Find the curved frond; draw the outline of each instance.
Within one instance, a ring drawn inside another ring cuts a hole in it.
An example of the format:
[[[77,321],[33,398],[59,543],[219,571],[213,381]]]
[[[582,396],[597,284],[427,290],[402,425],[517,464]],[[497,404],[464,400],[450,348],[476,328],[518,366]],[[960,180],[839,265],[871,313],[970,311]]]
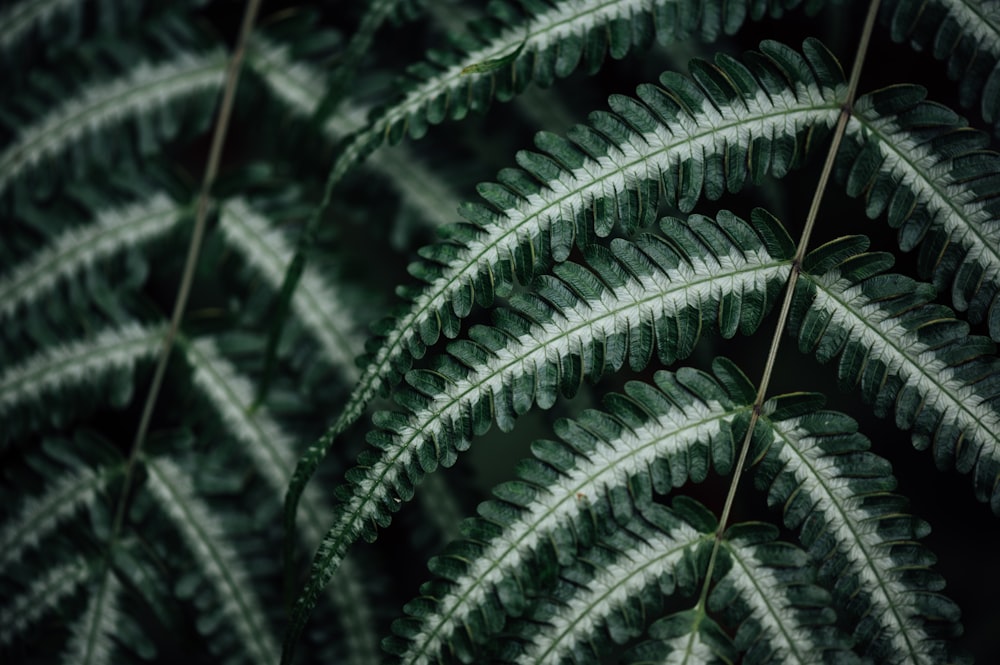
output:
[[[722,543],[730,564],[729,572],[713,587],[709,599],[709,609],[718,612],[730,622],[738,624],[733,647],[743,654],[743,663],[799,663],[806,665],[819,661],[848,663],[857,661],[850,653],[851,640],[834,628],[836,614],[831,608],[830,594],[814,584],[815,573],[808,556],[801,550],[787,543],[776,540],[777,530],[766,524],[741,524],[729,528]]]
[[[496,316],[496,327],[477,326],[470,330],[471,339],[451,343],[448,354],[431,370],[415,370],[407,374],[408,389],[396,391],[395,398],[409,413],[377,413],[373,421],[381,428],[367,437],[382,453],[362,455],[359,467],[347,473],[350,486],[342,490],[343,506],[314,560],[310,578],[293,614],[293,630],[300,630],[320,591],[351,544],[359,537],[374,539],[377,526],[386,526],[399,505],[412,497],[414,484],[439,465],[451,466],[473,437],[488,430],[494,420],[504,432],[512,428],[515,418],[535,404],[548,409],[560,393],[571,397],[585,378],[593,380],[627,362],[636,370],[646,367],[655,347],[664,365],[689,354],[704,328],[716,326],[725,337],[756,329],[789,273],[790,241],[775,219],[757,209],[751,225],[724,211],[716,221],[695,215],[685,222],[670,217],[660,221],[664,238],[648,235],[635,244],[616,239],[610,251],[588,251],[592,271],[570,261],[555,267],[556,276],[538,278],[535,295],[514,296],[512,312]]]
[[[756,486],[768,490],[768,503],[782,508],[787,527],[800,530],[800,538],[814,560],[822,563],[819,582],[832,589],[838,613],[852,620],[854,636],[864,654],[878,661],[931,664],[946,662],[947,650],[942,638],[955,631],[958,608],[940,593],[940,578],[928,567],[934,560],[916,540],[927,533],[927,524],[904,513],[905,500],[889,492],[896,486],[887,462],[869,452],[870,442],[856,432],[856,423],[845,416],[830,412],[818,412],[770,424],[776,437],[757,471]]]
[[[835,122],[844,93],[841,73],[831,69],[830,55],[810,41],[803,56],[773,42],[761,45],[765,53],[748,58],[745,65],[724,56],[714,65],[699,62],[692,65],[698,83],[667,73],[660,78],[662,87],[642,86],[638,92],[641,101],[613,96],[614,113],[594,113],[591,127],[578,126],[568,140],[544,133],[536,140],[543,153],[519,152],[520,170],[501,171],[500,182],[480,185],[480,193],[489,204],[467,206],[462,213],[469,222],[446,229],[447,241],[421,250],[425,261],[411,265],[411,272],[428,285],[402,291],[411,302],[408,309],[374,329],[383,337],[337,422],[300,462],[289,491],[286,520],[293,523],[296,498],[334,438],[361,414],[365,406],[383,384],[408,368],[411,356],[419,357],[442,333],[453,338],[475,303],[489,305],[495,296],[509,293],[515,278],[525,281],[550,258],[565,260],[574,242],[584,246],[586,238],[608,235],[616,227],[627,234],[652,223],[662,196],[667,203],[690,210],[704,191],[711,199],[741,188],[748,178],[755,183],[769,173],[783,175],[799,160],[817,133]]]
[[[62,657],[62,662],[67,664],[94,665],[109,664],[115,662],[116,641],[114,637],[124,620],[119,604],[122,588],[117,578],[106,566],[102,574],[97,577],[96,581],[97,590],[91,596],[83,616],[72,625],[70,639]]]
[[[291,665],[473,664],[910,665],[998,661],[988,635],[1000,608],[990,597],[1000,533],[988,523],[1000,510],[1000,130],[1000,0],[488,0],[370,0],[249,4],[243,21],[232,0],[0,0],[0,355],[0,663]],[[768,392],[816,369],[850,393],[826,409],[822,394]],[[872,240],[845,236],[814,249],[808,239],[884,218]],[[810,209],[798,244],[761,203],[789,217]],[[178,348],[146,386],[168,337]],[[844,405],[880,422],[862,425],[833,409]],[[497,174],[460,198],[456,192],[488,169]],[[200,176],[202,223],[188,229]],[[849,84],[837,58],[854,58]],[[741,372],[765,366],[759,383]],[[165,333],[172,308],[181,327]]]
[[[79,590],[94,576],[94,566],[82,557],[61,565],[52,567],[32,581],[24,592],[11,597],[5,597],[0,616],[4,617],[0,625],[0,647],[9,644],[17,635],[22,634],[47,613],[55,611],[63,600]]]
[[[689,212],[704,186],[709,199],[741,188],[748,171],[755,183],[769,171],[781,176],[799,155],[797,139],[806,125],[832,126],[844,78],[834,58],[817,42],[807,42],[806,59],[775,43],[763,43],[764,58],[751,58],[748,69],[731,58],[721,56],[717,65],[695,64],[698,85],[666,75],[660,79],[665,90],[639,90],[642,104],[626,98],[612,98],[612,106],[619,115],[593,114],[594,126],[570,137],[577,147],[553,137],[537,142],[544,155],[522,153],[521,171],[504,171],[500,185],[485,184],[479,190],[490,206],[467,209],[463,215],[471,224],[449,235],[454,244],[465,245],[480,262],[478,271],[457,264],[470,253],[449,249],[433,257],[432,275],[454,273],[443,281],[462,297],[488,265],[489,282],[496,280],[501,291],[510,279],[498,262],[511,255],[515,264],[525,260],[516,255],[537,236],[548,233],[549,215],[562,215],[564,224],[581,224],[577,217],[596,201],[601,207],[591,212],[599,236],[619,213],[626,229],[657,204],[658,194],[650,181],[662,181],[669,201]],[[507,27],[516,10],[496,4],[501,45],[474,52],[458,63],[417,68],[429,80],[410,91],[400,103],[386,108],[342,147],[328,177],[323,208],[336,184],[387,137],[394,143],[407,131],[421,136],[428,125],[488,103],[497,90],[521,86],[533,76],[541,82],[558,72],[572,73],[584,53],[598,64],[608,46],[615,57],[624,57],[633,42],[649,45],[655,32],[663,42],[701,30],[706,35],[717,34],[720,18],[734,31],[750,12],[759,19],[771,3],[754,3],[752,11],[741,3],[708,1],[680,10],[674,0],[646,4],[647,0],[590,0],[551,5],[523,26]],[[341,431],[358,417],[407,343],[389,338],[376,356],[334,431]],[[314,215],[285,278],[284,298],[295,288],[295,272],[320,216]],[[432,302],[415,302],[417,315],[451,319],[453,314]],[[496,18],[478,30],[485,35],[497,34]],[[498,224],[497,212],[517,215],[507,224]],[[506,69],[510,83],[497,83],[496,72]],[[475,236],[481,236],[488,255],[479,255]],[[532,211],[525,203],[541,203],[550,210]],[[448,64],[449,56],[437,54],[434,59]],[[402,319],[400,329],[416,329]],[[812,119],[793,110],[812,111]],[[463,316],[461,304],[455,302],[457,316]],[[429,293],[433,299],[451,296]],[[443,65],[444,76],[434,70]]]
[[[145,459],[145,467],[148,472],[146,485],[151,496],[169,518],[188,546],[198,565],[198,571],[203,575],[217,597],[221,612],[238,636],[240,646],[255,662],[271,664],[277,661],[279,651],[272,627],[256,593],[249,573],[243,566],[219,522],[196,493],[190,480],[182,469],[170,459]],[[218,631],[218,620],[204,622],[204,625]]]
[[[868,246],[865,239],[852,238],[835,242],[814,251],[804,262],[805,272],[797,286],[796,302],[790,326],[798,338],[800,350],[814,352],[821,362],[839,358],[838,376],[843,389],[858,389],[880,417],[894,410],[897,425],[912,432],[914,445],[921,449],[932,447],[938,467],[973,472],[977,498],[990,503],[1000,515],[1000,412],[996,404],[997,387],[1000,383],[1000,362],[995,354],[995,344],[983,337],[969,335],[968,324],[956,320],[948,308],[933,303],[934,288],[900,275],[883,273],[893,263],[890,254],[858,254]]]
[[[359,373],[355,360],[363,351],[363,344],[358,331],[361,327],[357,316],[347,305],[331,284],[316,269],[306,266],[299,286],[292,298],[291,311],[319,344],[323,357],[351,383],[357,380]],[[279,291],[285,270],[291,261],[293,252],[285,238],[265,217],[241,198],[226,201],[221,208],[219,227],[226,242],[244,258],[272,289]]]
[[[102,469],[98,471],[86,466],[69,472],[55,479],[42,495],[26,497],[15,516],[6,521],[0,533],[0,570],[7,571],[10,565],[22,559],[25,550],[35,547],[55,530],[59,524],[83,508],[89,507],[112,479],[120,473],[120,469]]]
[[[936,0],[919,5],[903,0],[890,0],[883,6],[883,16],[890,26],[893,39],[900,42],[908,42],[931,51],[936,59],[947,60],[949,77],[959,81],[959,103],[965,107],[978,105],[983,118],[994,125],[994,133],[1000,133],[1000,3],[995,0]]]
[[[920,247],[919,269],[943,290],[949,289],[955,309],[966,311],[971,322],[988,321],[992,338],[1000,340],[1000,182],[1000,154],[986,150],[988,136],[967,127],[964,120],[944,107],[923,101],[924,90],[912,86],[896,86],[859,98],[846,132],[851,139],[844,142],[838,159],[849,196],[864,196],[869,217],[885,214],[890,225],[899,229],[899,244],[905,251]]]
[[[179,221],[185,210],[162,193],[156,193],[145,202],[96,212],[94,221],[86,226],[67,229],[33,256],[18,265],[0,280],[0,321],[15,314],[20,308],[43,301],[47,295],[57,284],[78,274],[93,264],[119,252],[137,247],[166,233]]]
[[[285,488],[294,468],[295,454],[293,442],[270,416],[264,407],[253,408],[254,389],[250,380],[240,374],[221,354],[212,339],[198,339],[185,345],[186,358],[194,367],[193,382],[212,404],[234,439],[240,442],[241,448],[253,462],[254,466],[272,490],[276,505],[281,502]],[[355,579],[358,574],[356,563],[347,558],[342,569],[332,578],[328,594],[338,611],[337,616],[343,624],[344,639],[348,646],[347,652],[359,663],[378,662],[378,642],[370,616],[370,603],[366,589]],[[297,530],[307,548],[314,548],[319,545],[325,532],[325,521],[330,511],[327,500],[316,487],[306,488],[302,501],[303,519]]]
[[[625,395],[613,395],[606,400],[613,416],[590,410],[575,421],[560,421],[557,428],[561,441],[537,441],[531,446],[536,459],[521,464],[518,480],[495,488],[496,499],[479,506],[482,517],[469,520],[462,526],[467,538],[429,562],[439,579],[423,588],[420,601],[405,608],[411,616],[394,624],[394,630],[401,639],[386,644],[405,663],[431,663],[441,649],[472,655],[475,646],[466,643],[480,615],[497,617],[488,623],[502,626],[504,610],[516,615],[525,602],[525,590],[536,587],[545,570],[556,562],[570,563],[593,538],[595,516],[615,513],[611,504],[629,500],[620,493],[639,476],[649,480],[635,480],[633,500],[641,504],[643,484],[662,494],[687,482],[702,482],[713,465],[720,474],[732,469],[739,426],[734,424],[741,416],[748,420],[752,389],[746,379],[718,364],[715,371],[724,376],[728,390],[714,378],[691,369],[655,373],[656,389],[637,382],[627,384]],[[548,563],[528,564],[535,556]]]
[[[39,421],[57,421],[98,397],[119,406],[128,401],[132,388],[132,373],[137,362],[152,357],[158,349],[163,335],[162,328],[133,324],[117,329],[106,330],[87,340],[76,341],[42,351],[0,374],[0,416],[5,424],[1,443],[14,436],[28,423]],[[75,400],[57,399],[64,391],[79,396]]]
[[[509,660],[523,665],[548,662],[584,664],[598,662],[606,642],[622,644],[643,633],[645,613],[658,609],[663,597],[675,594],[691,595],[705,574],[714,534],[710,527],[707,533],[671,515],[672,524],[662,517],[658,528],[647,528],[632,536],[619,531],[616,538],[608,538],[603,547],[592,548],[581,563],[567,571],[568,582],[557,588],[552,597],[538,606],[514,627],[512,638],[516,645],[512,651],[521,653]]]
[[[193,95],[206,92],[214,94],[221,86],[226,60],[222,52],[178,53],[170,61],[153,64],[141,62],[116,79],[83,87],[75,97],[70,97],[33,124],[20,128],[12,143],[0,153],[0,195],[42,164],[49,164],[65,154],[81,150],[84,138],[130,119],[145,116]]]
[[[34,30],[44,31],[54,15],[74,9],[78,12],[83,0],[38,0],[34,1],[22,1],[8,5],[0,10],[0,52],[8,53],[13,51],[26,34]]]
[[[768,14],[781,14],[785,8],[799,4],[798,0],[769,0],[764,2],[696,0],[683,6],[669,0],[575,0],[560,2],[523,3],[520,9],[505,1],[492,4],[489,16],[475,23],[456,40],[452,49],[430,51],[425,61],[411,67],[410,75],[417,80],[409,83],[400,100],[376,113],[369,126],[355,136],[335,172],[344,171],[385,139],[395,143],[408,133],[416,139],[424,134],[428,125],[463,117],[470,111],[485,110],[495,97],[505,101],[522,91],[529,83],[548,86],[557,78],[565,78],[582,66],[592,73],[600,67],[606,53],[619,60],[634,50],[646,50],[655,39],[662,45],[696,35],[709,42],[724,32],[730,34],[739,29],[747,18],[759,19]]]

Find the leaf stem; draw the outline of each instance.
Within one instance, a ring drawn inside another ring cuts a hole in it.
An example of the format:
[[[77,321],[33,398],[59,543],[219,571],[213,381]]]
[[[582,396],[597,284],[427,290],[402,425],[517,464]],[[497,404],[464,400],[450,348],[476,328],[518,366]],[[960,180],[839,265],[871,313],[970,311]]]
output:
[[[831,176],[835,160],[849,120],[851,116],[863,65],[881,0],[871,0],[868,10],[848,83],[847,95],[841,110],[827,154],[793,259],[782,305],[756,396],[746,434],[743,439],[737,463],[720,518],[698,605],[703,607],[707,597],[719,548],[728,523],[738,487],[748,457],[752,439],[765,399],[792,303],[795,289],[812,232],[815,226],[822,200]]]
[[[299,237],[292,260],[286,271],[278,294],[274,300],[274,310],[271,316],[273,322],[265,349],[264,368],[252,409],[256,409],[266,399],[277,360],[277,349],[283,334],[292,298],[304,271],[307,260],[307,251],[315,244],[319,226],[333,199],[333,191],[342,179],[348,167],[354,160],[349,146],[347,151],[336,158],[328,174],[320,203],[314,208]],[[371,43],[375,33],[385,21],[396,3],[392,0],[380,0],[371,4],[343,53],[327,90],[313,115],[314,120],[323,120],[331,115],[343,99],[345,91],[357,73],[357,64]]]
[[[142,453],[152,416],[164,378],[171,352],[177,338],[192,286],[207,221],[211,188],[217,175],[223,147],[233,109],[236,89],[246,49],[246,45],[261,4],[261,0],[248,0],[237,41],[227,67],[222,99],[214,128],[205,171],[196,204],[196,216],[181,280],[175,300],[169,328],[165,334],[153,376],[127,463],[122,487],[109,539],[108,554],[109,558],[122,526],[128,495],[131,490],[136,462]]]

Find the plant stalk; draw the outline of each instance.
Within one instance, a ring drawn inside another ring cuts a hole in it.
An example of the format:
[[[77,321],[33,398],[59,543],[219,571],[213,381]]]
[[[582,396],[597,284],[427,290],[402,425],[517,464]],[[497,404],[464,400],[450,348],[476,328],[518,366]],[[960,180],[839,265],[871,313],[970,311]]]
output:
[[[852,114],[859,81],[878,10],[880,0],[871,0],[848,82],[847,96],[841,110],[827,154],[793,259],[781,308],[753,406],[747,431],[743,439],[739,455],[715,535],[715,539],[698,605],[704,607],[722,538],[727,527],[732,508],[748,456],[754,431],[762,410],[790,310],[802,265],[821,205],[846,128]]]
[[[143,450],[154,410],[163,382],[172,349],[177,339],[194,279],[208,216],[211,189],[217,174],[224,144],[234,104],[236,90],[248,40],[253,28],[262,0],[248,0],[235,47],[227,66],[222,98],[215,124],[204,174],[196,203],[196,216],[180,283],[174,304],[169,327],[164,337],[153,376],[126,466],[124,479],[109,539],[108,554],[109,558],[123,522],[128,497],[134,477],[135,465]]]

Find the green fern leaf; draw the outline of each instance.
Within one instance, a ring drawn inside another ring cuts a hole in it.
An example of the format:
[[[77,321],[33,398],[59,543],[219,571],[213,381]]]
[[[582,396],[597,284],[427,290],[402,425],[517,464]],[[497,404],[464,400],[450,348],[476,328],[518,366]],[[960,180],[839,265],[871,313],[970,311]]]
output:
[[[311,3],[249,3],[245,26],[222,0],[8,0],[0,13],[0,380],[0,662],[155,663],[178,660],[230,663],[283,662],[377,665],[389,613],[400,613],[383,648],[406,663],[606,662],[914,664],[997,660],[983,632],[998,610],[988,603],[993,529],[956,520],[974,496],[1000,511],[1000,304],[1000,158],[992,143],[1000,129],[999,0],[885,0],[878,29],[874,3],[815,0],[492,0],[488,3],[365,0],[334,10]],[[914,460],[966,472],[975,492],[945,492],[891,451],[877,457],[857,424],[810,391],[767,398],[792,372],[822,385],[837,380],[889,421],[863,427],[888,445],[905,436],[932,453]],[[193,285],[170,356],[147,392],[147,381],[182,274]],[[901,270],[858,235],[811,247],[869,221],[841,214],[861,209],[889,223],[872,233],[872,246],[916,252]],[[812,39],[795,49],[759,37],[816,33],[847,57],[864,25],[849,85],[834,55]],[[239,86],[208,129],[233,43],[247,45]],[[540,128],[545,129],[464,206],[455,193]],[[743,220],[718,210],[762,203],[806,230],[797,243],[763,211]],[[187,265],[183,223],[202,172],[205,197]],[[381,312],[406,256],[411,264],[390,317]],[[717,353],[758,369],[771,342],[759,387]],[[764,322],[790,280],[794,284],[775,330]],[[912,509],[897,491],[890,460],[903,488],[919,485]],[[815,160],[832,134],[837,149],[819,173]],[[419,149],[378,149],[427,134]],[[857,75],[889,87],[856,93]],[[685,74],[651,75],[694,57]],[[968,121],[930,98],[970,108]],[[219,163],[205,155],[228,133]],[[382,316],[365,341],[358,328]],[[509,468],[530,441],[531,455]]]
[[[68,597],[75,593],[94,576],[94,565],[85,559],[80,558],[64,564],[52,567],[42,575],[32,581],[30,585],[24,592],[5,599],[1,615],[5,618],[0,628],[0,646],[8,646],[15,637],[26,632],[48,612],[52,612]]]
[[[867,213],[871,218],[885,213],[889,225],[899,228],[899,244],[904,251],[920,247],[919,269],[942,290],[950,290],[953,304],[960,311],[968,310],[970,322],[988,321],[991,337],[1000,341],[1000,239],[996,226],[1000,213],[1000,188],[994,175],[1000,170],[1000,154],[984,150],[989,137],[967,127],[965,121],[943,106],[923,102],[924,90],[909,86],[897,86],[860,98],[848,129],[848,137],[838,158],[848,195],[865,197]]]
[[[423,590],[424,602],[406,608],[413,617],[394,623],[394,631],[406,641],[391,641],[386,645],[406,663],[434,662],[435,654],[446,644],[455,652],[471,652],[472,646],[464,643],[477,614],[500,614],[492,623],[503,626],[503,610],[512,611],[511,603],[523,603],[523,595],[499,594],[504,603],[496,607],[494,588],[534,588],[551,564],[527,565],[527,560],[534,557],[567,564],[576,558],[578,549],[591,546],[593,513],[610,514],[612,508],[602,506],[613,491],[621,489],[634,476],[648,474],[650,488],[662,493],[690,481],[703,481],[712,465],[722,474],[732,469],[739,418],[749,419],[749,406],[745,406],[749,384],[743,376],[719,364],[717,373],[742,389],[728,393],[712,378],[684,368],[676,374],[656,372],[656,390],[637,382],[626,385],[626,396],[608,396],[615,418],[596,411],[585,412],[578,422],[562,421],[556,426],[562,441],[536,441],[531,447],[538,461],[521,464],[518,483],[495,488],[498,500],[479,506],[483,517],[463,523],[463,531],[472,542],[460,542],[430,562],[430,568],[442,579]],[[514,489],[530,492],[526,499],[512,500]]]
[[[304,251],[311,243],[322,211],[328,203],[333,189],[360,161],[387,140],[396,144],[408,130],[415,137],[423,136],[428,123],[436,124],[449,115],[458,120],[471,109],[485,109],[495,94],[503,100],[519,92],[532,78],[541,85],[550,84],[554,75],[567,76],[576,69],[584,52],[593,67],[598,66],[608,48],[615,58],[625,57],[635,40],[637,46],[648,47],[655,32],[662,44],[700,32],[704,38],[715,38],[721,28],[734,32],[749,14],[758,19],[767,11],[780,15],[782,2],[754,3],[750,11],[743,2],[720,2],[713,0],[686,5],[677,16],[674,0],[653,3],[649,8],[644,0],[621,2],[594,1],[590,3],[528,6],[530,15],[522,26],[509,27],[517,11],[500,3],[493,8],[496,19],[484,22],[476,31],[493,39],[480,50],[477,37],[463,58],[432,51],[428,58],[433,62],[413,69],[424,81],[409,90],[401,101],[386,108],[342,147],[327,179],[324,200],[302,235],[294,260],[287,270],[279,301],[279,311],[287,307],[305,260]],[[795,154],[785,135],[774,149],[767,145],[768,131],[762,132],[754,147],[763,153],[753,173],[761,176],[770,169],[780,176]],[[364,377],[357,395],[331,430],[339,433],[359,416],[364,403],[373,396],[382,378]],[[784,74],[757,73],[765,79],[813,85],[816,74],[803,62]],[[722,92],[728,99],[712,99],[727,108],[734,97],[753,97],[761,91],[750,73],[743,71],[734,76],[741,83],[751,82],[752,89],[726,87]],[[514,49],[521,56],[501,69],[509,74],[498,79],[496,71],[469,74],[465,69],[502,58]],[[672,119],[679,113],[695,113],[705,102],[681,108],[670,102],[653,106],[654,113],[668,111],[664,119]],[[688,199],[681,198],[680,208],[687,212],[694,206],[690,198],[700,193],[701,182],[684,182],[683,165],[679,165]],[[548,180],[522,163],[530,174],[517,180],[527,184],[532,195],[538,190],[535,180]],[[825,69],[835,59],[829,57],[814,63],[820,79],[831,80],[838,77]],[[469,220],[473,225],[494,224],[492,211],[479,211]],[[602,140],[593,159],[616,158]],[[627,181],[655,176],[656,167],[651,163],[642,175],[629,174]],[[616,183],[638,187],[642,198],[654,198],[648,184]],[[720,182],[721,178],[706,182],[706,192],[711,199]],[[731,190],[738,189],[743,180],[743,170],[737,167]],[[513,245],[534,237],[531,229],[523,229]],[[272,336],[269,364],[281,329],[280,321]],[[376,359],[375,371],[385,371],[391,359]],[[746,157],[736,150],[730,156],[738,166]],[[513,247],[499,247],[499,256],[515,251]],[[713,124],[717,119],[715,106],[708,107]],[[307,462],[304,476],[311,475],[314,462]],[[798,133],[801,120],[788,118]],[[584,135],[581,147],[596,145]],[[297,480],[290,493],[292,504],[299,484]],[[314,446],[316,456],[330,444]],[[391,339],[387,345],[393,355],[397,346]],[[440,311],[428,310],[434,316],[451,316]],[[465,289],[467,277],[456,286],[459,291]],[[584,205],[592,198],[589,192],[583,195]],[[570,160],[574,167],[582,165],[578,159]],[[777,56],[788,64],[787,53]],[[695,159],[695,173],[703,170]],[[676,187],[668,185],[668,192],[674,195]],[[626,149],[622,156],[629,159],[631,150]],[[498,204],[481,191],[492,205]],[[741,69],[730,60],[729,67]],[[735,141],[733,135],[721,140]],[[786,96],[796,96],[786,88]],[[757,109],[756,98],[750,110]],[[517,190],[517,184],[504,184]],[[637,143],[649,142],[644,136]],[[557,191],[564,194],[564,184]]]
[[[0,194],[4,193],[31,172],[44,164],[51,164],[68,151],[78,150],[82,139],[132,118],[144,116],[187,97],[207,92],[215,95],[222,82],[225,60],[220,52],[204,53],[180,53],[170,61],[154,64],[140,63],[116,79],[86,87],[75,97],[71,97],[32,125],[20,128],[12,144],[0,153]]]
[[[10,317],[27,303],[44,301],[48,293],[60,282],[75,276],[90,266],[130,247],[136,247],[163,235],[176,225],[185,210],[162,193],[156,193],[145,202],[97,212],[93,222],[83,227],[67,229],[31,258],[17,265],[12,272],[0,280],[0,320]]]
[[[927,568],[932,560],[915,541],[927,532],[926,524],[903,513],[905,501],[889,493],[895,485],[887,462],[869,453],[870,442],[855,432],[856,424],[845,416],[829,412],[820,412],[770,424],[776,438],[760,465],[755,480],[757,487],[768,491],[768,504],[781,507],[787,527],[799,529],[801,541],[815,561],[823,561],[820,582],[832,588],[838,615],[853,618],[855,638],[864,654],[880,662],[943,663],[948,656],[942,636],[954,631],[958,615],[956,606],[938,593],[938,577]]]
[[[968,334],[968,325],[953,318],[950,309],[932,303],[934,288],[905,277],[883,273],[893,263],[890,254],[856,254],[868,244],[862,239],[845,239],[815,250],[804,262],[805,272],[799,282],[790,326],[798,338],[801,351],[814,351],[821,362],[839,358],[838,376],[844,390],[859,387],[863,397],[872,404],[877,415],[884,416],[894,409],[897,425],[911,431],[916,448],[933,448],[937,466],[973,473],[976,495],[1000,515],[1000,489],[996,480],[1000,472],[1000,416],[993,402],[1000,366],[992,341]]]
[[[564,574],[573,582],[556,590],[551,601],[539,604],[535,613],[518,622],[510,631],[520,653],[510,660],[521,664],[547,662],[590,663],[604,655],[602,643],[607,640],[621,644],[641,634],[643,627],[643,615],[647,609],[642,596],[650,596],[650,608],[657,607],[657,595],[691,595],[707,568],[713,533],[705,533],[674,517],[670,528],[647,528],[627,537],[622,531],[604,547],[592,549],[587,555],[585,564]],[[583,581],[587,569],[593,570],[591,580]],[[668,520],[659,518],[660,525]]]
[[[122,588],[116,576],[106,568],[104,574],[99,576],[96,581],[97,591],[92,594],[83,617],[72,626],[70,638],[62,658],[62,663],[78,663],[82,665],[97,665],[116,662],[114,637],[120,625],[124,622],[119,605],[119,598]]]
[[[147,459],[145,466],[148,472],[147,487],[151,496],[170,519],[185,541],[198,564],[198,570],[203,573],[217,596],[221,612],[239,638],[238,648],[245,650],[255,663],[275,663],[279,654],[273,630],[260,601],[256,596],[250,575],[242,565],[221,525],[198,497],[187,474],[175,463],[168,459]],[[207,628],[218,630],[218,621],[212,620],[202,624]]]
[[[5,422],[2,443],[15,436],[31,422],[57,422],[69,414],[86,408],[87,403],[99,398],[121,407],[131,395],[132,373],[137,362],[151,358],[159,348],[163,333],[160,327],[144,327],[135,324],[116,329],[106,330],[88,340],[77,341],[41,352],[8,369],[0,375],[0,416]],[[55,396],[68,391],[79,396],[76,400],[55,400]]]
[[[369,361],[346,407],[326,435],[310,449],[297,466],[286,504],[286,524],[293,524],[297,497],[336,436],[357,418],[379,387],[408,368],[410,356],[420,357],[442,332],[453,338],[474,303],[489,304],[495,295],[509,293],[515,278],[524,281],[551,256],[565,260],[575,239],[581,246],[594,233],[603,237],[616,227],[627,233],[652,223],[662,190],[665,202],[689,210],[705,190],[712,195],[741,188],[748,174],[753,180],[769,173],[784,175],[800,157],[815,133],[835,122],[843,89],[827,85],[838,78],[817,46],[809,47],[806,60],[786,47],[765,43],[765,55],[751,59],[748,67],[724,57],[716,65],[719,77],[732,81],[728,88],[706,90],[680,76],[664,74],[661,88],[647,86],[639,88],[640,103],[620,97],[611,99],[618,114],[594,114],[592,128],[580,126],[570,136],[572,142],[552,135],[541,135],[537,142],[544,153],[519,153],[523,170],[502,170],[499,183],[481,185],[480,192],[489,205],[468,206],[462,211],[468,222],[448,229],[449,240],[421,251],[424,261],[409,268],[429,286],[409,294],[412,304],[406,312],[373,328],[385,338]]]
[[[313,268],[307,266],[291,302],[292,312],[318,342],[322,350],[322,357],[337,368],[347,382],[352,383],[357,380],[359,372],[354,360],[363,353],[363,344],[357,331],[361,326],[341,294]],[[263,215],[255,210],[244,199],[234,199],[224,203],[221,209],[219,227],[227,244],[238,251],[272,289],[279,290],[285,268],[292,259],[292,249],[284,238]]]
[[[417,370],[406,375],[411,389],[396,392],[395,399],[410,413],[377,413],[373,421],[383,429],[370,434],[368,441],[383,451],[380,457],[364,453],[359,467],[346,473],[352,486],[341,493],[345,502],[315,558],[306,588],[296,605],[288,640],[301,628],[318,595],[352,542],[360,536],[373,541],[377,526],[386,526],[400,503],[412,497],[414,484],[439,465],[450,466],[472,438],[488,431],[494,418],[501,429],[509,432],[519,411],[533,402],[546,409],[560,393],[571,397],[585,377],[593,380],[627,362],[639,370],[649,361],[655,344],[663,364],[690,353],[703,328],[715,324],[716,312],[732,312],[717,322],[725,336],[756,329],[789,271],[788,259],[779,255],[791,242],[774,247],[780,257],[771,258],[767,241],[783,234],[777,222],[762,211],[754,211],[754,227],[728,213],[721,213],[717,222],[694,215],[686,222],[666,217],[660,227],[667,239],[650,236],[636,245],[616,240],[610,253],[592,252],[594,273],[568,262],[556,267],[557,277],[541,277],[537,282],[538,297],[514,297],[514,315],[497,319],[497,328],[472,327],[469,339],[451,343],[448,356],[433,371]],[[760,236],[753,227],[767,229]]]
[[[936,59],[947,60],[949,77],[959,81],[958,100],[963,107],[972,107],[978,103],[983,118],[989,123],[994,123],[994,132],[1000,132],[1000,4],[992,0],[937,0],[920,7],[904,1],[891,0],[883,7],[883,19],[889,24],[893,40],[909,42],[931,51]]]

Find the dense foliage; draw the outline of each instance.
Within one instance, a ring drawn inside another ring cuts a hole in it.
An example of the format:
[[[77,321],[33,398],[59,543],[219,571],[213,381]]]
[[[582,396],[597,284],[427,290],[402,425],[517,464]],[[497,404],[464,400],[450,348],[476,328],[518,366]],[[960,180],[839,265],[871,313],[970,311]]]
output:
[[[239,3],[234,0],[21,0],[0,6],[0,600],[0,662],[509,663],[987,663],[999,660],[1000,370],[1000,6],[998,0],[882,0],[880,7],[847,0],[395,0]]]

